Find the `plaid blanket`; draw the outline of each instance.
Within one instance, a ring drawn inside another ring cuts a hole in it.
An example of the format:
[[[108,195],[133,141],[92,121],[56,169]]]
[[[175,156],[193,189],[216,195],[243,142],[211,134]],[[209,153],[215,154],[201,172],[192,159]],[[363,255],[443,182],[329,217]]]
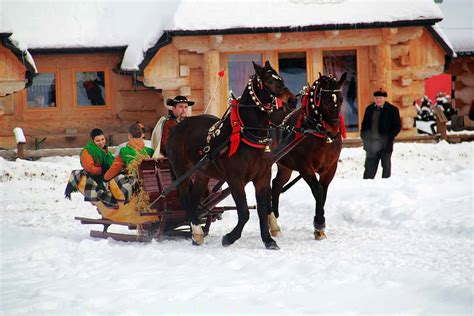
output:
[[[97,181],[83,170],[73,170],[70,176],[64,193],[66,198],[71,199],[71,193],[78,192],[78,185],[82,176],[86,175],[86,181],[84,193],[84,200],[90,202],[96,202],[100,201],[104,203],[105,206],[110,207],[118,206],[117,200],[107,188],[98,184]],[[112,181],[116,182],[118,187],[125,197],[125,203],[128,203],[135,189],[137,182],[135,178],[127,175],[119,174]]]
[[[137,192],[138,186],[138,181],[132,176],[123,174],[119,174],[110,181],[115,181],[118,187],[125,197],[125,205],[130,200],[133,194],[133,193]]]

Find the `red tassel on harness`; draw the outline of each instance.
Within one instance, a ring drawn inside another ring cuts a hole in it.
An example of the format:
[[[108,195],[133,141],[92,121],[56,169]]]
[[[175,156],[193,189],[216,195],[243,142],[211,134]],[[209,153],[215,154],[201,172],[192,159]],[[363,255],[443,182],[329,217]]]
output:
[[[281,99],[280,98],[276,98],[277,108],[280,109],[283,107],[283,104]]]
[[[340,131],[342,139],[346,139],[346,129],[343,115],[340,114],[339,119],[340,117]]]
[[[240,142],[240,133],[241,125],[240,120],[238,114],[238,101],[234,100],[232,100],[232,107],[230,115],[230,122],[232,127],[232,131],[230,139],[230,147],[228,157],[231,157],[237,150],[239,146]]]

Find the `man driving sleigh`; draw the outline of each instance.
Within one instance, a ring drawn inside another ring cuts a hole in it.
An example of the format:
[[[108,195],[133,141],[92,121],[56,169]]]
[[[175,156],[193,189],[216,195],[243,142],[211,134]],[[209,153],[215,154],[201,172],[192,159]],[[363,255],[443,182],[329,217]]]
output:
[[[169,115],[161,117],[157,123],[152,133],[151,140],[152,147],[155,151],[153,158],[161,158],[166,157],[166,147],[168,140],[170,130],[187,117],[187,113],[188,107],[194,105],[195,101],[190,101],[184,96],[179,95],[171,99],[166,100],[166,105],[171,107]]]

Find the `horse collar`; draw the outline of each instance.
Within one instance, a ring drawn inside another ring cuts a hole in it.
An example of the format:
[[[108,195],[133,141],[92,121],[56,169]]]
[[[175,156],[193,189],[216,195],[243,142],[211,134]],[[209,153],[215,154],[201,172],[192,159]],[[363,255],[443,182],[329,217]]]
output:
[[[263,84],[259,76],[255,75],[253,77],[249,79],[247,86],[247,88],[252,99],[256,104],[259,109],[266,112],[272,112],[274,107],[277,108],[279,107],[277,98],[271,93],[265,90],[270,96],[272,100],[268,103],[264,104],[263,103],[259,98],[254,89],[253,82],[253,78],[255,77],[261,90],[264,90]]]

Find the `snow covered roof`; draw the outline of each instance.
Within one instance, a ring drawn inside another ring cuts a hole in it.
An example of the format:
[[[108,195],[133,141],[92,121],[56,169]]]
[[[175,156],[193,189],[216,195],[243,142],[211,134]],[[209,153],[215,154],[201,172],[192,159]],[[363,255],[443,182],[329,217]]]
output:
[[[38,1],[16,0],[0,0],[0,32],[8,31],[13,33],[13,38],[31,49],[49,49],[127,46],[122,65],[123,70],[137,70],[142,62],[146,51],[155,45],[165,32],[185,33],[190,32],[218,32],[234,30],[244,30],[250,32],[257,29],[265,29],[282,28],[290,31],[312,27],[330,26],[336,28],[345,28],[423,24],[431,25],[442,19],[442,11],[432,0],[259,0],[183,0],[179,1],[165,0],[128,2],[111,0],[68,1],[42,0]]]
[[[27,69],[32,75],[37,73],[37,69],[34,61],[31,55],[26,48],[17,41],[11,39],[11,33],[4,33],[0,32],[0,43],[7,48],[11,50],[16,57],[22,62]]]
[[[445,17],[438,25],[440,29],[446,34],[453,46],[455,52],[460,55],[467,54],[474,54],[474,0],[445,0],[439,5]]]

